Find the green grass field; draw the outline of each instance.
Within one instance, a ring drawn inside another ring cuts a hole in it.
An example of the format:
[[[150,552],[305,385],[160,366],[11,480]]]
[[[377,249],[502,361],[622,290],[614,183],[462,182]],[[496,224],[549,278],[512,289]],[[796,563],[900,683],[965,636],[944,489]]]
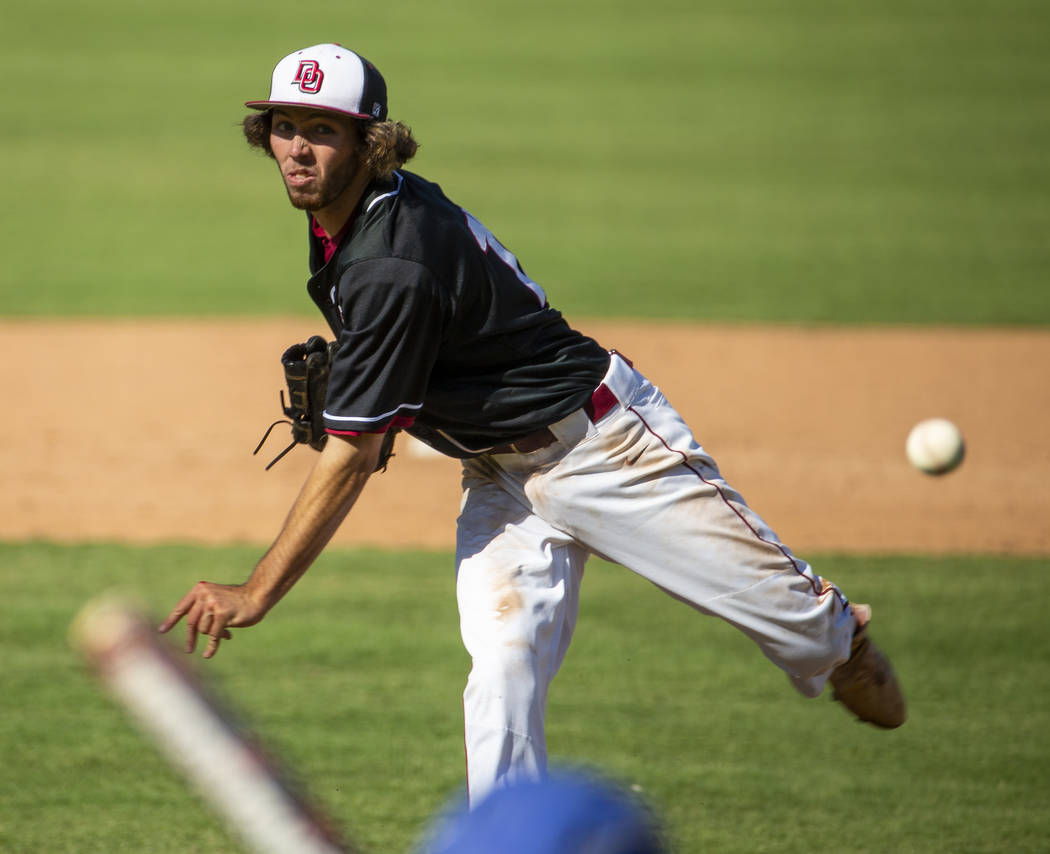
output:
[[[911,720],[892,734],[857,724],[826,697],[804,701],[750,643],[718,621],[700,617],[620,568],[594,561],[588,568],[577,640],[552,692],[549,714],[551,751],[560,762],[585,762],[626,785],[638,785],[665,821],[679,852],[1044,852],[1050,832],[1046,770],[1050,757],[1050,641],[1045,630],[1045,562],[1034,560],[979,558],[825,558],[814,561],[857,599],[875,602],[879,641],[893,655],[910,698]],[[202,671],[287,762],[344,827],[370,852],[408,852],[431,818],[460,791],[462,764],[459,696],[468,665],[459,645],[449,557],[439,554],[336,551],[327,554],[262,626],[242,631]],[[0,704],[0,850],[7,852],[209,852],[239,850],[221,826],[85,673],[66,643],[67,624],[85,599],[112,586],[140,593],[159,616],[199,576],[239,579],[256,555],[255,549],[23,545],[0,546],[0,609],[5,701]]]
[[[895,0],[879,4],[765,0],[731,4],[683,0],[517,3],[501,0],[383,4],[329,3],[307,9],[271,2],[178,0],[158,6],[130,0],[42,0],[5,9],[0,35],[0,63],[10,117],[0,135],[5,204],[0,209],[0,315],[307,313],[302,222],[288,207],[271,164],[249,152],[238,135],[243,100],[265,94],[272,63],[292,48],[327,40],[342,40],[374,59],[389,80],[393,116],[412,125],[424,147],[415,165],[489,225],[569,316],[589,315],[711,320],[878,323],[1049,323],[1050,319],[1050,174],[1046,154],[1050,147],[1050,6],[1039,0]]]

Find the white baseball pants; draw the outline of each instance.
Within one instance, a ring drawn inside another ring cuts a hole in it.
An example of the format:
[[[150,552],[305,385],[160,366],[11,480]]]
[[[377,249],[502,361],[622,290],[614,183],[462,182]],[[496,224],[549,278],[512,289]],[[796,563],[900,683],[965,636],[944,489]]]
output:
[[[493,786],[543,774],[546,764],[544,721],[548,688],[566,654],[575,627],[584,564],[591,553],[624,566],[703,613],[721,617],[748,635],[806,697],[819,695],[832,669],[847,659],[855,622],[844,596],[792,553],[721,477],[715,463],[696,442],[686,424],[656,388],[615,352],[603,383],[618,403],[594,424],[582,409],[550,427],[558,442],[528,454],[490,454],[464,461],[463,496],[457,543],[457,595],[463,641],[473,663],[464,695],[468,791],[476,804]]]

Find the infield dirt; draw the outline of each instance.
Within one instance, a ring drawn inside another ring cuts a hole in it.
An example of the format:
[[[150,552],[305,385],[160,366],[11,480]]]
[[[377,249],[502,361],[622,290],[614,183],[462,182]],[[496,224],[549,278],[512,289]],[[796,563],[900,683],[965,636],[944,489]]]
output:
[[[578,321],[577,328],[629,356],[675,403],[727,478],[795,551],[1050,554],[1050,331],[881,328],[850,329],[646,324]],[[0,537],[7,540],[258,543],[271,541],[315,456],[299,447],[267,473],[263,467],[287,441],[287,428],[278,428],[258,457],[250,453],[270,422],[280,417],[278,394],[284,383],[278,357],[285,346],[324,330],[307,318],[257,320],[0,321],[0,377],[14,408],[0,452],[5,483],[0,498]],[[459,466],[402,436],[388,472],[374,478],[334,540],[339,545],[451,549],[459,500]],[[912,424],[931,415],[947,417],[963,428],[968,456],[958,471],[936,478],[919,474],[905,462],[904,441]]]

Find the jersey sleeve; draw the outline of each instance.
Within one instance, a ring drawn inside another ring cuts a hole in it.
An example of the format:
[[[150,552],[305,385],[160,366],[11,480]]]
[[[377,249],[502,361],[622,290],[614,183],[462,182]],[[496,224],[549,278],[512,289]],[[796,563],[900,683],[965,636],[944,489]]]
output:
[[[355,262],[340,278],[337,300],[343,324],[330,376],[324,421],[328,433],[350,435],[411,426],[423,404],[428,380],[439,350],[448,313],[447,298],[432,275],[420,264],[394,257]]]

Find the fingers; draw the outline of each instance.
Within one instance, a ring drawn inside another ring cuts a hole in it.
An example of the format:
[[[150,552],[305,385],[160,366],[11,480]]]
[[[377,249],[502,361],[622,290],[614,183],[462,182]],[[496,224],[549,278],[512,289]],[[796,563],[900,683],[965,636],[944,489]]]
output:
[[[190,636],[191,626],[187,626],[188,632],[185,650],[189,655],[195,651],[198,635],[205,635],[209,638],[202,657],[211,658],[216,654],[221,640],[232,640],[232,634],[217,617],[207,614],[192,628],[192,637]]]
[[[207,645],[203,654],[203,658],[208,659],[212,658],[218,650],[220,644],[220,640],[224,638],[229,639],[229,632],[224,631],[223,636],[218,636],[214,635],[210,636]]]
[[[187,617],[187,633],[185,647],[186,653],[192,653],[196,645],[197,628],[196,626],[200,608],[197,585],[183,597],[168,616],[160,624],[157,630],[161,633],[166,633],[172,628],[185,616]]]
[[[158,627],[159,632],[167,632],[185,616],[186,634],[184,649],[187,654],[195,652],[200,635],[206,635],[208,640],[203,654],[206,659],[215,655],[222,640],[233,638],[228,626],[237,619],[238,609],[236,598],[230,594],[238,588],[206,583],[202,581],[195,585]]]
[[[221,640],[233,638],[230,632],[224,625],[229,618],[210,614],[206,614],[198,625],[200,632],[208,635],[209,639],[203,655],[204,659],[210,659],[216,654]]]
[[[201,618],[201,613],[202,607],[200,602],[196,602],[186,616],[186,638],[184,646],[184,650],[187,654],[191,654],[195,651],[196,647],[198,632],[198,625]]]
[[[191,654],[196,650],[197,637],[198,633],[195,625],[191,623],[187,623],[187,629],[186,638],[184,646],[184,650],[187,654]]]
[[[179,602],[168,616],[158,626],[158,632],[166,633],[185,616],[186,622],[186,636],[184,647],[186,653],[191,654],[195,651],[199,634],[211,634],[215,636],[209,646],[212,656],[220,639],[229,634],[225,627],[225,620],[217,620],[212,610],[215,606],[208,594],[208,584],[202,581],[195,585]]]
[[[196,585],[192,590],[183,597],[164,621],[158,627],[159,633],[165,633],[178,623],[182,617],[188,613],[195,603],[197,596],[197,589]]]

